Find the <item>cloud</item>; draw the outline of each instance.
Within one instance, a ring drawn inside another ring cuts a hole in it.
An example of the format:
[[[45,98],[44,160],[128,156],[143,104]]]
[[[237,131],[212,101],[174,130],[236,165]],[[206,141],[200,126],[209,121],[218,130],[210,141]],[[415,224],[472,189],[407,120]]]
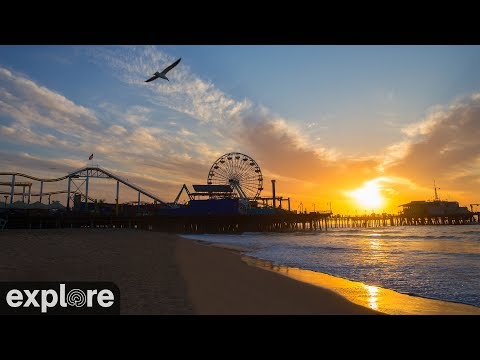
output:
[[[237,101],[228,96],[220,90],[216,88],[212,82],[201,78],[190,71],[189,66],[185,64],[185,60],[175,67],[168,75],[170,82],[159,80],[146,85],[144,81],[149,75],[161,70],[159,67],[166,66],[176,59],[148,45],[147,47],[104,47],[87,50],[93,61],[103,66],[107,64],[113,69],[121,80],[129,84],[138,86],[150,94],[149,98],[152,103],[169,108],[188,115],[204,123],[216,123],[226,121],[253,105],[247,100]]]
[[[0,133],[3,139],[9,140],[17,146],[35,146],[39,153],[42,148],[59,161],[72,162],[81,166],[85,165],[87,155],[94,151],[96,161],[100,160],[103,166],[119,170],[135,169],[138,165],[149,161],[157,163],[156,169],[147,168],[143,170],[167,179],[172,176],[161,172],[171,169],[172,163],[185,170],[194,178],[203,178],[208,170],[208,165],[200,161],[186,159],[183,155],[190,154],[199,157],[203,154],[218,156],[201,138],[183,139],[189,130],[179,133],[177,128],[166,130],[156,125],[149,125],[152,109],[144,106],[132,106],[124,108],[114,104],[101,104],[99,112],[77,104],[60,94],[45,87],[22,75],[0,67],[0,114],[7,122],[0,126]],[[37,159],[33,161],[28,157],[20,156],[15,163],[10,163],[9,167],[15,166],[26,171],[40,171],[50,163]],[[203,165],[202,171],[196,166],[192,166],[192,162]],[[120,119],[119,123],[105,120],[109,118]],[[98,114],[102,115],[102,120],[98,119]],[[191,169],[196,169],[196,176]],[[181,177],[176,182],[182,182]]]
[[[430,133],[433,129],[446,114],[440,109],[436,111],[427,116],[424,120],[414,123],[408,125],[400,130],[409,137],[414,137],[420,135],[426,135]]]
[[[62,177],[78,168],[85,166],[87,162],[65,158],[47,158],[26,152],[14,153],[4,152],[0,152],[0,172],[19,172],[45,179],[57,178]],[[55,183],[44,183],[44,191],[65,190],[67,189],[66,181],[62,181]],[[20,180],[17,177],[17,181],[26,181],[33,183],[32,192],[39,192],[39,182],[24,179]],[[10,181],[12,176],[0,175],[0,181]],[[3,186],[0,190],[4,191],[10,187]]]
[[[152,110],[152,109],[142,106],[131,106],[123,116],[124,119],[128,122],[134,125],[138,125],[149,120],[149,115],[151,114]]]
[[[124,135],[127,131],[123,126],[117,125],[113,125],[111,126],[110,127],[110,131],[114,134],[118,136]]]
[[[113,69],[119,79],[143,91],[149,102],[156,105],[166,107],[196,119],[208,129],[208,134],[201,134],[183,126],[179,131],[184,141],[192,134],[201,138],[203,143],[208,143],[213,150],[199,156],[211,154],[210,161],[214,160],[213,156],[230,151],[243,151],[260,160],[265,167],[273,172],[305,179],[313,173],[319,181],[345,172],[347,168],[353,168],[361,174],[371,173],[375,162],[371,159],[363,161],[345,160],[342,164],[336,161],[341,155],[334,149],[326,148],[311,142],[301,129],[296,128],[293,123],[248,99],[236,100],[216,87],[213,83],[192,73],[185,58],[169,75],[171,82],[157,81],[145,85],[143,78],[158,70],[159,64],[168,64],[176,59],[153,47],[110,47],[93,49],[90,53],[92,59],[102,66],[106,65]]]
[[[176,57],[169,56],[155,47],[100,47],[84,49],[89,59],[99,66],[106,67],[121,81],[135,88],[137,93],[143,95],[148,106],[124,107],[114,104],[101,104],[102,114],[115,120],[115,125],[110,125],[109,131],[117,137],[121,136],[121,147],[118,140],[109,136],[104,136],[100,145],[96,144],[94,149],[110,159],[109,166],[115,169],[143,173],[173,182],[190,184],[205,182],[210,166],[220,155],[232,151],[240,151],[256,159],[265,174],[281,180],[280,186],[285,193],[298,197],[326,196],[332,183],[345,188],[381,175],[378,169],[381,159],[374,157],[359,159],[344,158],[335,148],[328,148],[317,142],[312,142],[304,128],[297,127],[294,122],[281,116],[249,99],[236,99],[219,89],[209,80],[201,77],[191,71],[186,58],[169,74],[170,82],[158,80],[145,85],[144,80],[161,67],[174,61]],[[172,109],[161,121],[155,118],[155,112],[151,110]],[[319,129],[326,129],[316,122],[314,126]],[[325,121],[321,115],[319,121]]]
[[[185,128],[181,128],[178,132],[179,135],[184,136],[191,136],[195,135],[194,133],[190,131]]]
[[[120,105],[107,102],[103,102],[98,105],[99,109],[98,114],[105,119],[109,119],[110,122],[114,122],[118,124],[131,128],[138,126],[143,126],[148,123],[152,123],[151,118],[153,111],[153,109],[145,106],[133,105],[135,106],[120,106]]]
[[[399,142],[398,142],[391,145],[386,148],[384,158],[380,167],[384,172],[385,167],[389,166],[405,157],[407,155],[411,145],[411,140],[404,140]]]
[[[274,115],[269,111],[265,109],[261,111],[252,112],[242,118],[242,126],[237,129],[235,135],[242,147],[248,150],[261,165],[265,164],[267,170],[280,175],[317,183],[321,185],[329,184],[334,180],[338,186],[348,186],[353,181],[361,181],[380,174],[377,170],[378,160],[373,159],[353,159],[343,158],[332,149],[312,145],[302,134],[283,119]]]
[[[14,73],[6,68],[0,67],[0,114],[14,119],[19,123],[25,126],[37,125],[50,127],[55,129],[65,135],[72,136],[80,136],[82,132],[88,131],[93,132],[99,130],[99,122],[92,110],[76,104],[62,95],[36,83],[24,76]]]
[[[403,177],[407,177],[420,184],[430,184],[435,179],[442,179],[445,185],[451,187],[467,187],[475,184],[479,185],[478,179],[468,177],[474,172],[478,173],[478,166],[480,162],[480,95],[476,93],[468,97],[456,100],[451,106],[437,107],[425,120],[407,127],[404,132],[409,138],[400,146],[402,155],[388,165],[386,171]],[[460,174],[469,179],[469,183],[455,183]]]
[[[469,118],[477,116],[470,107],[480,101],[480,96],[474,95],[466,102],[458,102],[447,108],[436,107],[423,121],[405,127],[402,131],[405,137],[402,141],[389,147],[385,153],[363,158],[345,157],[337,150],[311,140],[309,133],[322,127],[317,120],[299,128],[296,122],[281,116],[249,99],[235,99],[215,86],[212,82],[192,72],[186,58],[169,74],[170,82],[158,80],[147,84],[143,82],[149,75],[175,60],[155,47],[91,47],[85,50],[90,60],[113,71],[114,76],[135,89],[145,100],[145,104],[125,104],[103,103],[91,110],[19,74],[0,67],[0,113],[12,121],[0,126],[0,133],[7,138],[46,148],[63,148],[60,156],[75,164],[85,164],[84,154],[95,153],[95,158],[101,165],[138,182],[139,185],[168,199],[177,193],[180,185],[205,182],[211,164],[222,154],[232,151],[240,151],[253,157],[260,164],[267,184],[267,176],[281,180],[279,186],[286,194],[299,198],[330,197],[332,192],[342,192],[378,178],[385,191],[390,191],[396,186],[413,187],[406,179],[411,179],[416,183],[425,184],[429,175],[415,175],[424,169],[428,171],[439,170],[443,160],[450,161],[449,169],[454,169],[462,152],[476,150],[478,133],[470,130],[477,127]],[[25,157],[20,157],[19,162],[38,169]],[[471,171],[458,173],[470,180]],[[470,160],[473,165],[476,160],[472,154]]]
[[[51,134],[40,134],[37,132],[33,131],[28,127],[21,124],[14,124],[10,127],[4,126],[0,126],[0,134],[26,143],[44,146],[49,147],[68,146],[68,142],[66,140],[62,140]]]

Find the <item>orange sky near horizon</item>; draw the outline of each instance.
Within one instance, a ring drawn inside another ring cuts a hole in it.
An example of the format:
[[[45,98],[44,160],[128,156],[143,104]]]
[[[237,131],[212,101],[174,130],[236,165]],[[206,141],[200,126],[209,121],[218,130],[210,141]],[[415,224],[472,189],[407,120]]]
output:
[[[436,180],[438,195],[442,200],[457,201],[463,206],[480,202],[478,194],[480,175],[480,140],[480,121],[480,95],[475,94],[452,107],[433,113],[428,118],[406,128],[404,140],[387,148],[383,155],[355,158],[313,150],[301,144],[301,135],[292,132],[272,119],[246,129],[243,146],[259,165],[263,174],[263,190],[260,196],[271,196],[271,180],[276,179],[276,194],[285,198],[290,197],[292,210],[315,211],[326,211],[331,208],[335,214],[398,213],[400,205],[415,200],[434,200],[433,184]],[[205,183],[211,165],[222,153],[218,151],[201,160],[182,158],[161,163],[147,164],[143,161],[133,161],[127,171],[107,164],[100,154],[91,162],[66,159],[43,159],[37,156],[25,154],[13,158],[1,168],[5,171],[18,171],[17,163],[27,163],[28,174],[46,178],[62,176],[68,172],[92,163],[104,167],[155,194],[165,201],[173,201],[184,182],[191,189],[191,185]],[[91,179],[89,192],[91,196],[113,203],[115,198],[115,182],[107,179]],[[137,200],[137,192],[121,187],[120,203]],[[66,188],[66,184],[45,183],[44,192]],[[51,198],[65,203],[65,195],[56,195]],[[262,141],[254,141],[254,133],[262,133]],[[127,149],[124,160],[134,159]],[[10,181],[10,177],[0,175],[0,181]],[[40,191],[38,184],[34,184],[33,193]],[[229,151],[238,151],[235,145],[231,145]]]
[[[231,152],[245,153],[257,161],[263,173],[263,197],[271,196],[271,180],[276,179],[276,196],[291,197],[291,210],[330,210],[339,214],[398,213],[400,205],[415,200],[433,200],[435,180],[441,200],[458,201],[462,207],[480,201],[480,76],[477,67],[480,56],[480,47],[326,46],[187,46],[179,47],[141,46],[38,46],[0,47],[0,172],[21,172],[44,178],[60,177],[92,163],[103,167],[169,202],[174,200],[182,185],[205,184],[211,166],[221,155]],[[88,195],[114,203],[115,181],[91,178]],[[169,81],[144,82],[148,75],[181,56],[183,60],[169,74]],[[137,192],[121,186],[120,203],[138,200]],[[66,190],[67,184],[45,184],[44,191]],[[65,203],[66,195],[56,195],[51,198]],[[0,176],[0,182],[8,182],[12,177]],[[39,192],[39,183],[34,183],[33,193]],[[95,155],[91,163],[87,160],[91,152]]]

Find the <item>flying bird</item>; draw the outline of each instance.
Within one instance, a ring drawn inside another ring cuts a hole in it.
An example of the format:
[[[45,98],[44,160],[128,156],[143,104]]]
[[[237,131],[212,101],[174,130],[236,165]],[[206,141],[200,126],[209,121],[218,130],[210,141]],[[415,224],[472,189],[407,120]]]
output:
[[[146,82],[150,82],[160,77],[161,78],[166,80],[169,81],[169,80],[166,76],[167,72],[168,72],[176,66],[181,60],[181,58],[180,58],[177,60],[162,71],[161,73],[157,72],[150,78],[145,81]]]

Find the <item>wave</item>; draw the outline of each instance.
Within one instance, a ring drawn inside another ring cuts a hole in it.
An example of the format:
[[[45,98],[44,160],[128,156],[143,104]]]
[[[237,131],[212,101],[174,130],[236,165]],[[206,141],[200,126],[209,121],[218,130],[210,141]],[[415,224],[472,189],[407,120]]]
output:
[[[475,230],[471,230],[469,231],[463,231],[462,234],[469,234],[480,235],[480,231]]]
[[[245,233],[241,235],[200,235],[200,240],[238,246],[250,249],[246,252],[250,256],[270,261],[276,265],[292,266],[304,269],[325,273],[355,281],[372,284],[417,296],[457,302],[480,306],[480,289],[478,279],[480,279],[480,228],[462,227],[419,226],[419,227],[375,229],[371,228],[343,229],[335,228],[327,231],[286,233]]]
[[[364,238],[380,240],[385,239],[393,239],[401,241],[403,239],[424,239],[426,240],[431,239],[435,239],[460,240],[463,238],[458,236],[452,235],[436,235],[438,236],[430,235],[404,235],[400,236],[385,234],[372,235],[362,234],[355,235],[340,234],[332,236],[338,238],[346,238],[357,239]]]

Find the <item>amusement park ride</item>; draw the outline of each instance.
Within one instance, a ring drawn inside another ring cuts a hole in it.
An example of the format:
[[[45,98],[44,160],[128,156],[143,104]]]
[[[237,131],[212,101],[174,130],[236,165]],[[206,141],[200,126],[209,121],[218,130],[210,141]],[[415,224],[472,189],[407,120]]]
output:
[[[219,157],[210,168],[207,178],[207,185],[193,185],[194,192],[190,191],[184,183],[174,202],[165,202],[152,193],[145,190],[108,170],[95,166],[88,166],[70,173],[62,177],[50,179],[41,178],[18,172],[0,172],[0,176],[11,176],[11,181],[0,182],[0,186],[10,186],[9,191],[0,191],[0,194],[10,196],[9,207],[14,207],[14,196],[22,195],[22,204],[31,207],[30,203],[31,197],[39,197],[39,203],[42,204],[42,198],[48,195],[50,205],[50,196],[60,194],[66,194],[66,210],[69,211],[74,207],[84,204],[83,208],[88,209],[88,204],[97,201],[89,196],[89,179],[94,178],[112,179],[116,181],[115,211],[118,215],[120,188],[120,184],[124,185],[138,193],[138,201],[126,203],[126,204],[146,205],[146,201],[141,201],[141,195],[153,200],[153,204],[165,210],[186,207],[179,204],[180,195],[185,191],[189,200],[189,204],[207,200],[211,202],[217,200],[236,200],[243,209],[276,208],[277,200],[282,208],[282,201],[288,201],[288,210],[290,210],[290,198],[276,197],[275,192],[275,180],[272,180],[272,197],[260,197],[263,187],[263,176],[259,165],[254,159],[247,155],[237,152],[232,152]],[[43,191],[44,183],[53,183],[66,181],[67,189],[47,192]],[[19,178],[25,178],[39,183],[39,192],[32,193],[33,182],[15,181]],[[15,191],[15,187],[24,189],[21,193]],[[29,193],[24,193],[27,188]]]
[[[47,179],[16,172],[0,172],[0,176],[11,176],[10,181],[0,182],[0,186],[10,186],[9,191],[0,191],[5,196],[5,204],[0,210],[1,228],[8,221],[8,228],[93,227],[123,227],[180,233],[239,233],[247,231],[309,231],[326,230],[330,227],[371,227],[386,226],[478,224],[480,212],[473,212],[473,207],[479,204],[470,204],[471,210],[461,214],[431,215],[421,216],[405,214],[400,215],[376,214],[361,216],[333,216],[331,211],[298,211],[290,211],[290,198],[276,197],[275,180],[272,180],[272,197],[260,197],[263,187],[263,177],[260,167],[256,161],[247,155],[237,152],[232,152],[219,157],[213,164],[208,172],[206,184],[193,185],[193,192],[184,184],[173,202],[166,202],[149,192],[108,170],[95,166],[88,166],[55,179]],[[116,195],[114,204],[107,204],[89,197],[89,180],[92,178],[112,179],[116,181]],[[42,203],[42,196],[50,196],[58,194],[66,194],[66,207],[60,211],[56,208]],[[119,204],[120,192],[120,184],[138,193],[137,200]],[[66,189],[44,192],[44,183],[62,182]],[[179,203],[183,191],[188,197],[188,203]],[[39,183],[39,192],[31,193],[34,182]],[[39,196],[41,201],[31,204],[31,198]],[[282,201],[287,201],[288,209],[282,209]],[[13,201],[14,197],[20,195],[22,201]],[[22,188],[22,192],[15,191],[16,186]],[[410,206],[417,205],[421,202],[413,202]],[[23,181],[28,178],[31,182]],[[27,211],[20,209],[33,209]]]
[[[206,185],[193,185],[194,192],[189,191],[188,187],[184,183],[180,190],[172,205],[175,207],[179,206],[178,202],[183,192],[185,192],[191,202],[201,198],[216,199],[239,199],[240,203],[247,208],[258,208],[260,201],[262,206],[266,208],[271,207],[275,208],[278,200],[281,209],[282,201],[288,201],[288,210],[290,210],[290,198],[276,197],[275,192],[275,180],[272,180],[272,197],[261,197],[260,195],[263,188],[263,176],[259,165],[254,159],[247,155],[237,152],[231,152],[220,157],[214,162],[209,171]]]

